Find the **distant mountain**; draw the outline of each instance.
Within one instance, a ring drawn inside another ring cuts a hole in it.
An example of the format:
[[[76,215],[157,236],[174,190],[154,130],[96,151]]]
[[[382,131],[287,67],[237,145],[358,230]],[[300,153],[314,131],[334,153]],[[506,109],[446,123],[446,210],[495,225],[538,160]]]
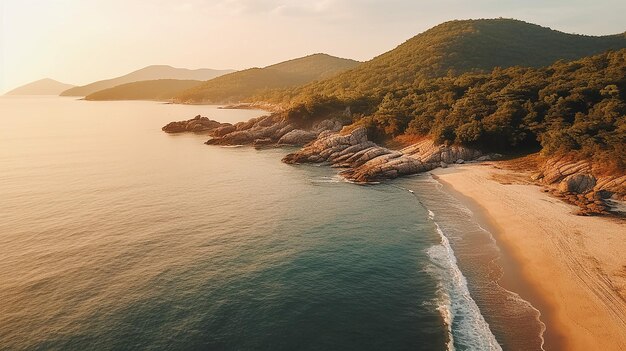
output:
[[[359,97],[364,95],[381,97],[388,92],[409,85],[418,85],[430,78],[473,71],[489,71],[496,67],[508,67],[515,66],[538,67],[549,65],[560,59],[572,60],[600,53],[610,49],[618,49],[626,47],[626,34],[603,36],[591,36],[568,34],[537,25],[511,19],[480,19],[478,20],[455,20],[438,25],[408,40],[396,48],[335,77],[310,84],[299,89],[275,94],[269,98],[285,101],[285,95],[305,97],[315,94],[339,97]]]
[[[262,68],[253,68],[225,75],[208,81],[199,86],[185,91],[177,96],[176,100],[180,102],[225,103],[243,101],[260,92],[271,89],[288,88],[297,86],[317,80],[328,78],[357,66],[361,62],[331,56],[326,54],[315,54],[304,57],[283,62]]]
[[[158,80],[151,80],[128,83],[116,86],[112,88],[101,90],[86,96],[86,100],[102,101],[113,100],[155,100],[162,101],[171,99],[176,95],[186,90],[200,85],[204,81],[194,80],[186,80],[160,79]]]
[[[58,95],[62,92],[75,86],[74,85],[62,83],[52,79],[46,78],[44,79],[38,80],[19,87],[10,91],[5,95]]]
[[[123,76],[111,79],[99,81],[83,86],[72,88],[62,92],[60,96],[86,96],[98,91],[114,87],[123,84],[140,81],[164,79],[191,80],[197,80],[202,81],[209,80],[228,73],[234,72],[234,70],[225,70],[199,69],[193,70],[173,67],[165,65],[153,65],[130,73]]]

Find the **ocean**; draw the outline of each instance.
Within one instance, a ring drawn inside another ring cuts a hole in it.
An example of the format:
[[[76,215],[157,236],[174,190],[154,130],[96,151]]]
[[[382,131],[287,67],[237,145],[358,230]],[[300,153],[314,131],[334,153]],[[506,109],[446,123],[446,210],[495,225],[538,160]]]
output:
[[[208,137],[194,134],[168,135],[159,129],[168,122],[192,118],[198,114],[223,122],[238,122],[262,115],[264,111],[142,102],[91,102],[61,97],[0,97],[0,350],[517,350],[540,350],[542,327],[538,312],[518,296],[498,286],[500,253],[490,233],[478,225],[471,212],[427,174],[363,187],[342,181],[333,168],[316,165],[290,166],[279,161],[290,149],[255,150],[249,147],[219,147],[202,145]]]

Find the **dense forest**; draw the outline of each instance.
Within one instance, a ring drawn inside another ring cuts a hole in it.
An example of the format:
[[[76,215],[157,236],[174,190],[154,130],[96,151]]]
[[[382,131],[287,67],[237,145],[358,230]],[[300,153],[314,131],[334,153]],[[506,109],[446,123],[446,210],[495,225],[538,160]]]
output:
[[[561,60],[545,68],[512,67],[504,69],[496,68],[489,73],[468,73],[425,80],[418,85],[412,85],[386,93],[380,100],[365,97],[342,99],[318,95],[313,95],[291,107],[287,112],[290,118],[301,120],[314,119],[334,113],[338,115],[348,106],[353,110],[353,123],[367,127],[370,136],[374,141],[383,142],[401,135],[429,136],[440,143],[456,143],[504,153],[536,151],[540,149],[545,155],[566,154],[581,158],[590,158],[600,162],[609,171],[626,169],[626,48],[570,62]]]
[[[276,90],[257,95],[256,100],[276,103],[287,107],[287,115],[295,120],[306,121],[341,112],[349,106],[353,114],[353,123],[366,126],[372,139],[380,143],[402,135],[430,136],[440,143],[457,143],[503,153],[541,151],[547,155],[568,153],[575,157],[593,158],[609,168],[626,169],[626,49],[626,35],[596,37],[567,34],[516,20],[496,19],[448,22],[422,33],[393,50],[332,78],[289,90]]]
[[[204,82],[197,80],[160,79],[158,80],[151,80],[128,83],[119,85],[112,88],[101,90],[86,96],[85,100],[96,100],[100,101],[111,100],[156,100],[160,101],[173,99],[173,97],[183,91],[198,86]]]
[[[176,101],[187,103],[233,103],[250,100],[252,96],[261,94],[272,89],[280,89],[296,87],[317,80],[328,78],[358,65],[359,61],[339,58],[324,54],[316,54],[283,62],[263,68],[253,68],[225,75],[208,81],[203,84],[180,93],[176,97]]]

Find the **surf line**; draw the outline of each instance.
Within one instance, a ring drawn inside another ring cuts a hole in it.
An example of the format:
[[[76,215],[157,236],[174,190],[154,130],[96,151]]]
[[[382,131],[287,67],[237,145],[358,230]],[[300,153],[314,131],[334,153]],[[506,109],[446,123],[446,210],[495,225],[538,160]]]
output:
[[[502,349],[488,324],[481,313],[479,308],[469,292],[466,278],[461,271],[457,264],[457,260],[452,247],[448,239],[435,219],[435,214],[424,204],[413,190],[393,184],[389,185],[400,190],[409,192],[428,214],[429,220],[433,222],[441,241],[439,246],[444,250],[445,262],[437,262],[435,257],[431,256],[435,265],[439,266],[452,275],[454,284],[445,288],[443,294],[445,294],[444,300],[448,301],[446,306],[441,306],[447,313],[440,312],[446,324],[448,335],[447,350],[452,351],[456,350],[455,344],[459,342],[471,348],[486,350],[501,351]],[[461,334],[455,335],[452,327],[454,322],[460,315],[462,319],[456,321],[464,325],[458,332]],[[466,331],[473,328],[481,331],[478,337]],[[470,329],[463,321],[466,318],[472,320]],[[461,304],[462,300],[466,304]]]

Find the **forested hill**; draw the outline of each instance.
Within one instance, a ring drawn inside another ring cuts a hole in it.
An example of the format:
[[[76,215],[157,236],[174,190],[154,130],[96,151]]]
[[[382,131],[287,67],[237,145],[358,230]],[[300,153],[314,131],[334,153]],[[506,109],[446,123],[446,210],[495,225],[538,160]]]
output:
[[[337,76],[288,91],[277,91],[259,96],[258,100],[284,103],[303,99],[314,94],[332,96],[340,98],[368,96],[381,97],[388,92],[410,85],[417,86],[426,82],[430,78],[473,71],[489,71],[495,67],[508,67],[515,66],[538,67],[549,65],[560,59],[572,60],[600,53],[610,49],[618,49],[626,47],[626,35],[592,36],[569,34],[517,20],[507,19],[483,19],[479,20],[460,20],[443,23],[410,39],[396,48]]]
[[[85,100],[105,101],[112,100],[155,100],[159,101],[170,100],[177,94],[185,90],[199,85],[204,82],[197,80],[158,79],[160,80],[151,80],[128,83],[116,86],[112,88],[102,90],[91,94],[85,97]]]
[[[369,99],[341,99],[316,95],[290,108],[286,113],[292,119],[311,120],[335,113],[340,117],[347,105],[353,110],[353,123],[367,128],[370,138],[380,142],[404,135],[427,136],[439,143],[460,144],[484,150],[506,153],[542,150],[545,155],[570,155],[575,158],[591,159],[608,172],[622,174],[626,171],[626,48],[618,51],[612,51],[570,62],[561,60],[547,67],[539,68],[512,67],[504,69],[497,68],[488,73],[468,73],[431,79],[419,85],[411,85],[386,93],[380,102]]]
[[[254,95],[272,89],[290,88],[314,81],[330,77],[359,65],[358,61],[335,57],[325,54],[316,54],[288,61],[261,68],[253,68],[225,75],[208,81],[199,86],[183,92],[176,97],[177,101],[187,103],[227,103],[248,100]]]

